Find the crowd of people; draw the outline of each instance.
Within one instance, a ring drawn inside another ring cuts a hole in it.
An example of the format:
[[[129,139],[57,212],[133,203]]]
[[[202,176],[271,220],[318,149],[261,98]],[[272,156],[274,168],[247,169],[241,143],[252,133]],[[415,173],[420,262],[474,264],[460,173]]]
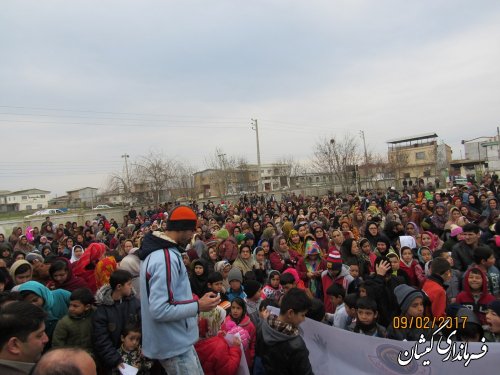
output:
[[[433,327],[415,323],[431,317],[445,323],[445,318],[454,318],[443,334],[456,330],[454,340],[500,342],[500,213],[497,176],[488,176],[479,184],[470,183],[441,192],[417,184],[405,190],[367,191],[357,194],[332,194],[316,197],[288,194],[277,200],[274,196],[244,195],[238,201],[183,205],[170,204],[131,210],[120,222],[101,215],[85,223],[54,223],[49,216],[40,227],[14,227],[10,235],[0,234],[0,374],[49,374],[57,368],[58,374],[117,373],[132,365],[140,374],[235,374],[243,356],[251,374],[313,374],[306,346],[297,329],[306,317],[357,334],[411,341],[434,335]],[[63,360],[70,357],[80,358],[76,361]]]

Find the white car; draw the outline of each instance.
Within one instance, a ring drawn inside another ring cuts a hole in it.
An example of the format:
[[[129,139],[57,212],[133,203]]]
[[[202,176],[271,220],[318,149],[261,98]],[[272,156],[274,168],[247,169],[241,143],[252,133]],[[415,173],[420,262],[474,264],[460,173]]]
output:
[[[108,205],[97,205],[97,206],[92,209],[94,210],[107,209],[111,209],[112,207]]]
[[[25,218],[30,218],[38,216],[47,216],[64,213],[65,212],[59,209],[46,209],[44,210],[37,211],[32,214],[25,216]]]

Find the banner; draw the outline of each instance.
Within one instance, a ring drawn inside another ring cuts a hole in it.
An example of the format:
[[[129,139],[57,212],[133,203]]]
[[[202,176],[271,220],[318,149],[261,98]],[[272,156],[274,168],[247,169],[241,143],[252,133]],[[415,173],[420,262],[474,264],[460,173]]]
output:
[[[432,340],[415,342],[390,340],[363,335],[344,330],[308,319],[300,326],[301,334],[309,351],[309,358],[315,375],[346,374],[410,374],[421,375],[450,373],[454,375],[469,374],[479,371],[488,374],[498,373],[500,366],[500,343],[468,343],[455,342],[445,337],[440,340],[435,336]],[[272,313],[278,313],[277,309]]]

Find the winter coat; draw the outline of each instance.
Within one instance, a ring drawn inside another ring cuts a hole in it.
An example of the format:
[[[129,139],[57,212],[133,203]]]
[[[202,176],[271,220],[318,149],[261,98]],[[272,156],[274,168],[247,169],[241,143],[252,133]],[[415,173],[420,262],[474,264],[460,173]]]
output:
[[[140,287],[141,293],[143,348],[145,356],[152,359],[168,359],[186,353],[198,339],[199,332],[197,322],[198,303],[193,297],[186,268],[183,262],[181,253],[183,249],[172,239],[161,232],[152,232],[145,236],[138,254],[141,261],[141,270]]]
[[[474,312],[482,325],[486,324],[486,314],[488,309],[487,307],[489,303],[495,300],[494,296],[488,292],[488,283],[487,276],[481,270],[482,284],[482,289],[479,300],[476,302],[472,294],[468,280],[470,272],[473,268],[480,269],[476,267],[471,267],[464,275],[464,280],[463,284],[464,290],[457,295],[456,299],[456,303],[468,308]]]
[[[256,329],[249,316],[245,315],[242,320],[238,325],[240,327],[244,329],[248,332],[249,337],[248,342],[244,347],[246,360],[249,367],[251,368],[252,366],[255,354],[256,334]],[[231,316],[227,316],[224,322],[221,326],[221,331],[229,332],[228,325],[228,321],[232,321]]]
[[[409,266],[404,261],[400,260],[400,270],[404,271],[408,277],[409,281],[409,285],[414,286],[418,288],[421,288],[425,280],[425,276],[424,272],[422,268],[417,260],[413,259]]]
[[[426,312],[428,316],[437,317],[445,317],[446,315],[447,300],[445,286],[442,278],[438,275],[432,273],[423,284],[422,291],[425,292],[431,303],[430,308],[428,307]]]
[[[325,312],[330,313],[334,313],[334,308],[331,300],[331,296],[327,295],[327,291],[330,286],[334,283],[340,285],[347,291],[350,283],[353,281],[353,277],[349,274],[349,269],[346,265],[342,265],[342,269],[340,273],[335,277],[331,276],[328,270],[323,271],[321,275],[321,288],[323,296],[323,300],[325,307]]]
[[[115,368],[122,360],[117,350],[121,345],[121,335],[124,328],[129,324],[139,324],[140,320],[140,305],[133,292],[130,296],[117,301],[113,300],[111,286],[105,284],[97,293],[95,297],[97,306],[92,318],[92,337],[93,345],[97,358],[101,360],[104,366],[108,368]]]
[[[52,348],[63,347],[71,347],[80,348],[90,353],[93,351],[92,340],[92,317],[93,311],[92,309],[80,317],[74,317],[69,315],[69,314],[62,318],[56,325],[52,339]]]
[[[377,320],[382,326],[386,327],[391,323],[392,317],[399,313],[399,306],[393,290],[398,286],[402,284],[402,280],[400,277],[392,275],[384,277],[376,274],[368,277],[365,281],[365,287],[368,292],[368,296],[372,298],[376,301],[378,308],[378,318]]]
[[[473,253],[474,253],[473,249],[464,242],[466,241],[461,241],[452,247],[452,256],[454,263],[454,268],[455,268],[462,272],[465,272],[469,266],[474,263]]]
[[[230,346],[222,336],[216,336],[207,339],[199,340],[195,345],[195,349],[197,353],[205,375],[234,375],[239,366],[241,357],[241,350],[239,346]]]
[[[288,251],[289,255],[289,259],[285,259],[282,254],[278,251],[273,251],[270,255],[270,260],[272,269],[281,272],[288,268],[295,268],[301,258],[298,253],[293,250],[289,249]],[[284,263],[281,262],[284,261]]]
[[[257,344],[258,346],[256,355],[261,357],[267,375],[313,375],[313,371],[309,359],[309,352],[304,341],[300,335],[288,335],[272,328],[264,319],[259,326],[257,332]]]

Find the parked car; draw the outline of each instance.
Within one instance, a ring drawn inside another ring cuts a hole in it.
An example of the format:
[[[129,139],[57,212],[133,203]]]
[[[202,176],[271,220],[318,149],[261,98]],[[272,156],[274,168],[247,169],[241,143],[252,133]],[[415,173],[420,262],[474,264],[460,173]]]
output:
[[[97,205],[97,206],[93,208],[93,210],[108,209],[112,208],[111,206],[107,205]]]
[[[40,210],[35,212],[32,214],[25,216],[25,218],[30,218],[38,216],[47,216],[64,213],[65,212],[59,209],[43,209],[45,210]]]

